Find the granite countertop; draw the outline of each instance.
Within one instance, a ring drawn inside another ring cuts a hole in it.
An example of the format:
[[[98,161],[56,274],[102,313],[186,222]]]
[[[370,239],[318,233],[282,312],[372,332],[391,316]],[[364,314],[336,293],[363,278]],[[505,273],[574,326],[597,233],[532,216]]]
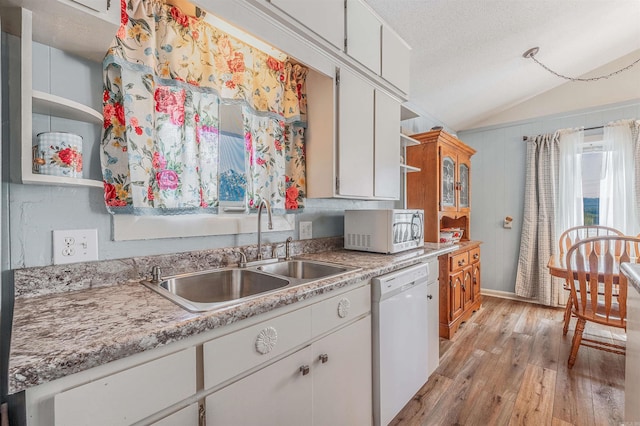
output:
[[[13,393],[75,373],[171,343],[288,305],[298,302],[422,261],[426,258],[440,255],[455,250],[457,246],[426,243],[423,248],[390,255],[339,250],[308,254],[295,257],[342,264],[363,269],[348,274],[291,287],[235,305],[203,313],[192,313],[187,311],[136,281],[52,294],[16,298],[14,312],[9,363],[9,393]]]
[[[628,281],[637,292],[640,292],[640,264],[624,263],[620,266],[622,271],[628,278]]]

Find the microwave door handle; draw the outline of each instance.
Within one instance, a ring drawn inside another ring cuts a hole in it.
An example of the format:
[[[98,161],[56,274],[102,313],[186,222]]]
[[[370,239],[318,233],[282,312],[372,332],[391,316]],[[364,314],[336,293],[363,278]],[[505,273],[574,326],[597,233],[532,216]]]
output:
[[[411,239],[415,241],[419,241],[420,240],[420,236],[419,227],[420,217],[418,213],[417,212],[412,215],[412,217],[410,226],[411,228]],[[414,223],[415,218],[416,219],[418,220],[418,224],[414,224]],[[417,227],[417,230],[414,234],[414,227]]]

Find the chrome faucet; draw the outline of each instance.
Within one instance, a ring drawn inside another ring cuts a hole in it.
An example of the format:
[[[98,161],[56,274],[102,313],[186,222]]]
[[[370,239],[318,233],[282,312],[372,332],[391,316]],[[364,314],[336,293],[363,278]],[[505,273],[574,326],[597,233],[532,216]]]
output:
[[[263,207],[266,206],[268,215],[268,229],[273,229],[271,208],[269,202],[262,198],[258,206],[258,215],[257,242],[258,250],[257,259],[260,260],[263,258],[261,250],[261,218]]]

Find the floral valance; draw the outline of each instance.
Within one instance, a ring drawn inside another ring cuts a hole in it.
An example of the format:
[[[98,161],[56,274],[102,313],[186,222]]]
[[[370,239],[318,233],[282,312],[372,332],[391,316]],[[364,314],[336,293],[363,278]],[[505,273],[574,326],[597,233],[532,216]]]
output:
[[[172,214],[203,210],[215,212],[218,205],[218,189],[220,129],[219,105],[229,103],[243,104],[245,151],[247,182],[246,194],[249,206],[256,205],[261,198],[268,198],[276,208],[301,208],[305,192],[304,130],[306,126],[306,68],[288,60],[280,60],[224,32],[207,22],[204,14],[196,18],[184,14],[177,8],[158,0],[131,0],[123,4],[122,25],[104,61],[104,129],[101,154],[107,208],[112,212],[155,214]]]

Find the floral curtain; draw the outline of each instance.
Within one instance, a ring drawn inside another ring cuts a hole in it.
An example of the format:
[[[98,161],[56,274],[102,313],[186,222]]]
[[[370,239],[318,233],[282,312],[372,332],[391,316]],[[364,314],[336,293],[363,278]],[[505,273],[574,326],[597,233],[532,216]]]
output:
[[[270,200],[275,208],[302,208],[305,189],[304,133],[306,116],[305,68],[287,60],[281,61],[229,35],[207,22],[205,16],[191,17],[161,0],[131,0],[123,4],[122,25],[104,61],[104,127],[101,155],[107,209],[112,213],[163,214],[209,211],[215,212],[218,204],[219,106],[221,102],[242,104],[244,116],[249,205],[255,205],[262,197]]]

